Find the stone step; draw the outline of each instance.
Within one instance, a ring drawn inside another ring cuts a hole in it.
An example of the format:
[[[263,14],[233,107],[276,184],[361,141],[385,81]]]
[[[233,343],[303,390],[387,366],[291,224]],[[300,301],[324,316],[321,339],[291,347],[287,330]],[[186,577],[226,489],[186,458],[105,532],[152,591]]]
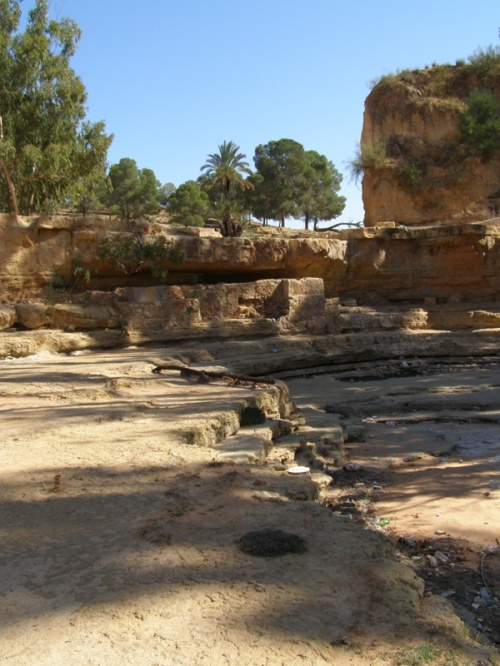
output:
[[[273,440],[290,433],[292,428],[291,422],[285,419],[267,419],[264,423],[240,428],[237,433],[227,438],[213,447],[218,453],[218,460],[237,463],[262,463],[267,457],[273,446]]]

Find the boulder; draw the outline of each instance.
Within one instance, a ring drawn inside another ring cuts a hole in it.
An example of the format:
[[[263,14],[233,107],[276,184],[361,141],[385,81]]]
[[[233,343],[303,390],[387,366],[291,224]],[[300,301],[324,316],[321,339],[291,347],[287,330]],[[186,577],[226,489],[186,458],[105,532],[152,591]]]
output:
[[[28,329],[37,329],[47,325],[50,321],[50,317],[47,306],[43,304],[22,303],[18,303],[15,308],[17,317],[17,322]]]
[[[4,330],[11,327],[16,321],[16,312],[15,308],[7,305],[0,304],[0,330]]]
[[[111,329],[119,327],[121,321],[119,313],[115,310],[109,307],[99,306],[94,305],[86,306],[75,304],[56,304],[51,310],[51,326],[65,330],[74,330]]]

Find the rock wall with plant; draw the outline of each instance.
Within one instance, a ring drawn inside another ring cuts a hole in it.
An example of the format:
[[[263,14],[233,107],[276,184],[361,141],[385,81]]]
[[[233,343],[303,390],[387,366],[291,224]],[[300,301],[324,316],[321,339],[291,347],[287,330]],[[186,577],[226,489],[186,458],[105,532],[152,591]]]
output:
[[[352,164],[355,175],[363,177],[362,186],[366,226],[373,226],[388,221],[408,225],[487,220],[500,216],[500,49],[488,49],[454,65],[436,65],[420,70],[406,71],[383,77],[373,88],[365,103],[364,121],[359,151]]]
[[[126,287],[182,286],[187,288],[202,285],[208,289],[226,283],[245,284],[261,280],[298,280],[318,278],[323,282],[326,297],[368,305],[408,302],[416,304],[427,298],[459,302],[497,301],[500,291],[500,220],[496,222],[435,226],[423,229],[403,227],[354,229],[338,233],[267,236],[256,234],[252,237],[224,238],[219,234],[203,236],[210,231],[196,228],[189,233],[174,233],[169,225],[145,224],[134,231],[121,227],[115,219],[56,217],[13,220],[10,216],[0,214],[0,303],[13,306],[25,300],[55,303],[78,297],[87,298],[94,292],[110,292]],[[169,261],[170,256],[182,258],[180,263]]]
[[[268,236],[266,227],[251,237],[227,238],[199,228],[178,234],[170,225],[143,223],[133,231],[113,218],[80,218],[61,216],[14,220],[12,216],[0,215],[0,357],[29,355],[44,349],[56,352],[195,339],[269,338],[283,337],[308,349],[297,366],[293,348],[289,349],[290,368],[331,358],[368,359],[429,353],[430,335],[440,339],[434,355],[485,353],[496,355],[500,323],[500,222],[411,228],[405,227],[353,229],[341,233]],[[171,263],[164,250],[181,252],[182,264]]]

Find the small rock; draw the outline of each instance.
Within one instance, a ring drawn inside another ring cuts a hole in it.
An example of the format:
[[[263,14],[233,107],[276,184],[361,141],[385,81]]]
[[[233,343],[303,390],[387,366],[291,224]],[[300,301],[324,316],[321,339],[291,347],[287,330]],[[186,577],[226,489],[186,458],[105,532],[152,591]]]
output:
[[[435,551],[434,556],[436,559],[443,563],[447,563],[449,561],[449,557],[440,551]]]
[[[491,595],[485,586],[480,589],[480,597],[486,601],[490,601],[492,599]]]
[[[438,535],[445,535],[447,531],[443,530],[437,529],[439,530],[435,530],[435,534]]]
[[[437,568],[438,564],[438,563],[437,559],[433,556],[431,555],[427,555],[427,560],[428,558],[429,563],[433,568]]]
[[[425,454],[424,454],[420,452],[416,452],[409,455],[404,458],[404,462],[412,462],[423,458]]]

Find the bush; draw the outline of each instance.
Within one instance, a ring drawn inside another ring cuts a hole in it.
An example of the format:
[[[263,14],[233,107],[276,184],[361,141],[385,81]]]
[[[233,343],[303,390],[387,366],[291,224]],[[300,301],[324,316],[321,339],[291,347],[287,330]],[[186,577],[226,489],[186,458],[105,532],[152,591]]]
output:
[[[422,168],[416,163],[406,163],[397,167],[396,172],[404,187],[413,192],[415,192],[421,189],[423,176]]]
[[[460,118],[459,128],[463,142],[467,144],[472,153],[479,155],[485,159],[491,159],[500,149],[500,104],[490,92],[478,90],[471,93],[467,101],[468,109]]]
[[[386,145],[382,141],[374,144],[366,144],[358,145],[355,157],[347,164],[350,171],[352,179],[356,181],[362,176],[365,169],[380,169],[388,166],[386,150]]]
[[[108,261],[116,267],[119,271],[128,275],[140,273],[149,268],[153,276],[164,281],[168,272],[164,265],[168,261],[175,264],[181,264],[183,259],[182,254],[162,238],[157,239],[152,242],[146,240],[139,235],[129,233],[107,237],[100,244],[97,254],[98,259],[102,261]]]
[[[500,48],[498,47],[489,46],[485,49],[478,48],[468,59],[469,63],[466,68],[478,74],[482,79],[489,79],[496,74],[500,73]]]
[[[192,181],[187,181],[179,186],[168,198],[167,203],[167,209],[170,215],[171,221],[186,226],[202,226],[209,212],[210,202],[208,194],[201,189],[199,183]]]

